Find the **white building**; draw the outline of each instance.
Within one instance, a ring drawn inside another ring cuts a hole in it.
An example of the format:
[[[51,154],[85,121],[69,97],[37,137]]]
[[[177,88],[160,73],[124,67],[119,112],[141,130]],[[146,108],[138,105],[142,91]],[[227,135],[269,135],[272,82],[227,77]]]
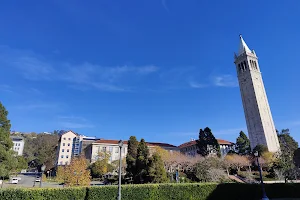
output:
[[[272,116],[263,82],[261,73],[260,68],[258,62],[258,58],[253,50],[251,51],[240,34],[240,45],[238,53],[234,57],[238,78],[242,100],[246,121],[250,142],[251,147],[252,149],[259,144],[265,145],[270,152],[277,152],[280,148]]]
[[[24,139],[23,137],[15,136],[10,136],[11,140],[12,138],[13,143],[13,147],[12,149],[16,152],[18,156],[22,156],[23,155],[24,145],[25,144]]]
[[[186,155],[191,156],[195,156],[199,153],[197,153],[198,149],[196,140],[192,140],[189,142],[184,143],[179,146],[180,152]],[[222,157],[226,155],[229,151],[235,151],[235,144],[231,142],[221,139],[217,139],[218,144],[220,145],[220,149],[221,155]]]
[[[58,145],[57,152],[57,159],[56,164],[59,165],[68,165],[71,161],[72,157],[81,155],[81,154],[86,146],[97,140],[99,140],[94,137],[87,137],[83,135],[79,135],[76,133],[72,131],[67,131],[61,135]]]
[[[90,160],[91,163],[97,161],[99,157],[98,156],[100,152],[106,152],[110,154],[109,162],[116,161],[114,160],[119,160],[119,155],[120,157],[119,151],[118,140],[108,140],[102,139],[93,143],[88,147],[86,149],[85,154],[86,158]],[[150,154],[153,152],[155,147],[160,147],[168,151],[179,151],[178,147],[175,146],[170,144],[164,143],[150,142],[146,142],[147,145],[149,149]],[[122,158],[125,158],[127,154],[128,146],[128,141],[123,141],[122,156]]]

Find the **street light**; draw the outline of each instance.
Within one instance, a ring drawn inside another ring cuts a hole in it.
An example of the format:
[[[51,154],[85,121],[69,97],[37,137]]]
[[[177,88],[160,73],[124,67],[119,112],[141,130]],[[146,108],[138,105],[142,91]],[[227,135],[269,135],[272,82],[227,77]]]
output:
[[[122,152],[123,142],[121,139],[118,143],[119,149],[120,147],[119,151],[120,149],[119,153],[120,151],[119,156],[119,176],[118,191],[118,200],[121,200],[121,175],[122,159]]]
[[[42,177],[44,172],[46,168],[46,166],[44,163],[41,167],[41,171],[40,182],[40,187],[42,187]]]
[[[263,181],[261,167],[260,168],[259,158],[259,154],[257,150],[255,153],[254,151],[254,155],[256,158],[259,170],[260,178],[262,189],[263,194],[262,199],[263,200],[269,200],[269,199],[266,194]]]

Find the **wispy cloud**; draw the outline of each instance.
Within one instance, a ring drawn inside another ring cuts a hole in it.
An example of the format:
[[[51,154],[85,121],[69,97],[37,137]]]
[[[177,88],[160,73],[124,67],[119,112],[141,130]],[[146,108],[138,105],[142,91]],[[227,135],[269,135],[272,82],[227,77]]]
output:
[[[241,128],[235,128],[229,129],[225,129],[214,131],[213,132],[214,135],[217,136],[222,135],[220,136],[225,135],[238,135],[240,131],[245,130],[247,129],[244,127]]]
[[[168,12],[169,12],[169,9],[167,5],[167,0],[161,0],[161,3],[164,9]]]
[[[61,127],[62,125],[62,128],[71,129],[89,128],[93,128],[95,126],[90,123],[86,119],[82,117],[72,116],[59,116],[58,119],[59,122],[58,122]]]
[[[0,85],[0,91],[6,92],[13,93],[13,88],[11,86],[3,84],[4,85]]]
[[[226,74],[227,75],[221,75],[212,77],[212,81],[215,86],[224,87],[237,87],[238,85],[237,79],[235,78],[234,77],[234,76]]]
[[[30,103],[28,104],[24,104],[16,106],[14,106],[14,108],[22,110],[28,110],[26,111],[33,110],[50,110],[48,109],[52,110],[55,109],[59,107],[59,105],[51,103]]]
[[[209,85],[203,84],[202,84],[192,81],[190,81],[189,84],[190,87],[195,88],[204,88],[208,86]]]
[[[0,62],[17,69],[17,73],[21,74],[23,78],[33,81],[60,81],[71,85],[72,88],[81,88],[85,87],[105,91],[111,91],[115,92],[126,91],[130,91],[130,86],[125,85],[132,80],[137,80],[138,78],[158,71],[158,67],[153,65],[135,66],[131,65],[115,66],[104,66],[87,62],[81,64],[77,64],[61,61],[57,62],[43,57],[30,51],[20,50],[16,50],[6,46],[0,46]]]

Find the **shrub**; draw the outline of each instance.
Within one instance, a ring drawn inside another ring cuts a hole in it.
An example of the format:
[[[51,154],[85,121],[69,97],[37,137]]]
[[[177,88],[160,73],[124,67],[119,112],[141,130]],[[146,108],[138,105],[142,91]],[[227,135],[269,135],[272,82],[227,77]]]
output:
[[[47,188],[47,189],[42,188],[26,189],[10,189],[0,190],[0,199],[3,200],[71,200],[69,199],[76,200],[84,200],[86,195],[86,188],[82,187],[79,187],[75,188],[70,188],[58,189],[50,188],[52,189]]]
[[[168,200],[172,199],[181,200],[204,200],[227,199],[237,200],[241,199],[246,200],[260,199],[262,195],[261,184],[247,184],[229,183],[225,184],[203,183],[197,183],[193,184],[185,183],[179,184],[158,184],[124,185],[122,187],[122,200]],[[0,199],[3,200],[77,200],[114,200],[117,198],[118,190],[118,186],[103,186],[99,187],[79,187],[59,189],[40,188],[32,189],[8,189],[0,190]],[[265,184],[267,196],[271,199],[280,198],[300,198],[300,184]]]

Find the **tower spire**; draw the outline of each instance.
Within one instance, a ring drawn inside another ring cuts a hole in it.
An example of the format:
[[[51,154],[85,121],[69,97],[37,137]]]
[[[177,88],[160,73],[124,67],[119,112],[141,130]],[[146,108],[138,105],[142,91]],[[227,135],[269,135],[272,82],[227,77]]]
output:
[[[240,39],[240,46],[239,47],[238,56],[246,52],[249,53],[251,53],[251,51],[245,42],[241,34],[239,35]]]

